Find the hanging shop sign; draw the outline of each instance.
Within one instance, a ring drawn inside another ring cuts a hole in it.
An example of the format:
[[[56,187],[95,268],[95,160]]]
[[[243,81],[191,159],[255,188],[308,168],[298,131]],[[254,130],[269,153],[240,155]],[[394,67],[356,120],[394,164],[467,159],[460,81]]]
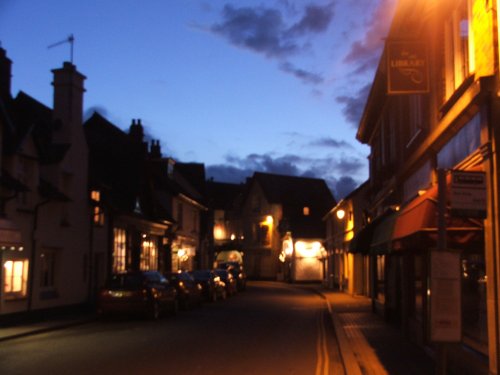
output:
[[[427,93],[429,90],[429,78],[427,49],[425,44],[421,42],[403,41],[393,41],[387,43],[387,61],[388,95],[403,94],[410,94]]]
[[[450,198],[451,214],[455,216],[475,218],[486,218],[486,201],[487,197],[486,186],[486,176],[484,172],[451,171],[451,185]]]
[[[432,250],[430,256],[430,272],[431,276],[429,293],[430,297],[430,339],[434,342],[460,342],[462,337],[461,296],[460,254],[457,252]]]

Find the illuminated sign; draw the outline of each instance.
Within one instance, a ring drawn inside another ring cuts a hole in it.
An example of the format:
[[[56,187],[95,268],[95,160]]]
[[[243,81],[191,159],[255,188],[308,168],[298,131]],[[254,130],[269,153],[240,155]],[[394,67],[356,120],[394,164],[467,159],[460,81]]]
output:
[[[427,93],[429,90],[428,60],[426,47],[424,43],[418,42],[405,41],[403,42],[387,42],[387,49],[388,94],[408,94]]]

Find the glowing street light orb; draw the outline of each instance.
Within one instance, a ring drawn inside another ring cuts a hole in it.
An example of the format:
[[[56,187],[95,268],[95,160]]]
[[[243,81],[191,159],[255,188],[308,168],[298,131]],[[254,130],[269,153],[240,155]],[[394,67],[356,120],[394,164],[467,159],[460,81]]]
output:
[[[346,210],[340,209],[336,211],[336,215],[339,220],[342,220],[345,216],[345,211]]]
[[[271,225],[273,224],[273,217],[271,215],[267,215],[269,216],[266,216],[266,221],[265,219],[266,224]]]

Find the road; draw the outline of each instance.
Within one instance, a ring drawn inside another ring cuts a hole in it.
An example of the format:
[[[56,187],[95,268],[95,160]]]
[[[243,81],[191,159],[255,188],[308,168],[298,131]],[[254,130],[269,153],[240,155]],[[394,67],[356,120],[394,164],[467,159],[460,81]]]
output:
[[[164,374],[189,375],[193,374],[284,375],[342,375],[344,371],[341,363],[338,346],[324,300],[306,287],[273,282],[250,282],[246,291],[224,301],[204,304],[201,308],[181,312],[175,317],[165,317],[158,321],[128,318],[92,322],[84,325],[8,341],[0,343],[0,375],[18,374]]]

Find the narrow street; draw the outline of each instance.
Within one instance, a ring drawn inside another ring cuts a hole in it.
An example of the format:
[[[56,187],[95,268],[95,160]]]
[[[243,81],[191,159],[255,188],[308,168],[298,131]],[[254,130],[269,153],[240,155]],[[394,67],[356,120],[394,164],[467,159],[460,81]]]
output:
[[[246,291],[224,301],[206,304],[201,308],[181,312],[175,317],[167,316],[156,322],[130,318],[106,320],[53,332],[8,341],[0,343],[0,367],[2,375],[19,374],[129,374],[159,373],[170,374],[214,374],[235,373],[243,375],[254,374],[313,374],[317,375],[340,374],[344,372],[331,320],[324,300],[310,290],[297,286],[271,282],[251,282]]]

